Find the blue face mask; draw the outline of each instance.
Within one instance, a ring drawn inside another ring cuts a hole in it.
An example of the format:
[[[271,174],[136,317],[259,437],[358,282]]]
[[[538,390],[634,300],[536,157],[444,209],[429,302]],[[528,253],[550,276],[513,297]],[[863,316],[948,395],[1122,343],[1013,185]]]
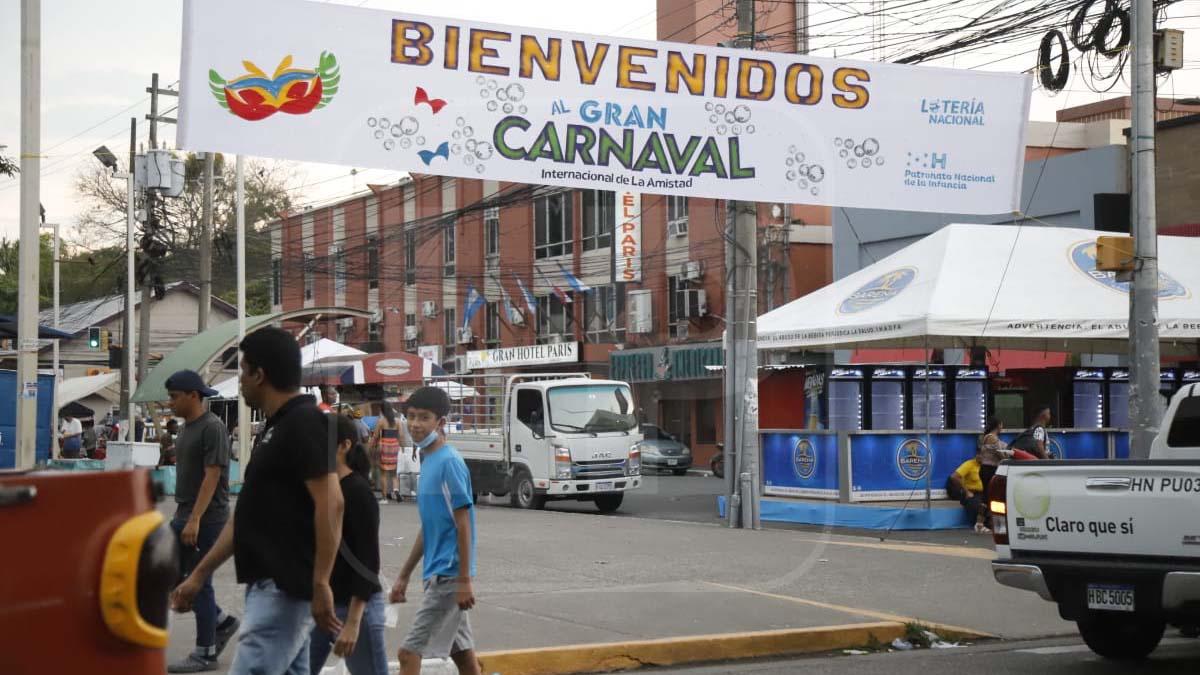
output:
[[[416,445],[418,449],[423,450],[433,444],[438,438],[438,433],[436,429],[428,434],[424,439],[417,441]]]

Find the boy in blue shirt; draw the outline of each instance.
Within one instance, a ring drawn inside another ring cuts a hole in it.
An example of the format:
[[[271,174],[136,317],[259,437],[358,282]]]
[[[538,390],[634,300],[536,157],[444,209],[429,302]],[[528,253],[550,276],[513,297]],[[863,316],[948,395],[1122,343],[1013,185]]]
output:
[[[391,602],[405,603],[408,584],[418,561],[422,562],[424,594],[422,604],[399,652],[401,675],[414,675],[420,672],[422,658],[452,658],[461,675],[478,675],[480,671],[467,612],[476,604],[471,581],[475,574],[475,528],[471,481],[467,466],[458,451],[445,443],[440,433],[450,409],[450,399],[443,389],[423,386],[408,398],[407,424],[410,434],[422,454],[417,502],[421,524],[421,530],[390,594]]]

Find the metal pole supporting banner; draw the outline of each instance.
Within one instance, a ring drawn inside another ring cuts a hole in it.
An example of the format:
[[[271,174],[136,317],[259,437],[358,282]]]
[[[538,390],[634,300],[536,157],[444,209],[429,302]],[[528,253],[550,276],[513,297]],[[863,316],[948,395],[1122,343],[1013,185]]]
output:
[[[1158,319],[1158,272],[1155,179],[1155,116],[1154,31],[1153,0],[1134,0],[1132,6],[1132,70],[1133,94],[1131,141],[1133,145],[1135,192],[1133,219],[1135,261],[1131,294],[1130,351],[1130,376],[1129,397],[1131,413],[1130,459],[1148,459],[1151,444],[1158,432],[1162,416]]]
[[[53,341],[53,359],[54,389],[52,397],[53,407],[53,414],[51,415],[52,433],[53,439],[51,457],[59,452],[60,444],[60,429],[58,421],[59,403],[59,393],[63,378],[60,373],[60,343],[57,337]],[[56,331],[61,329],[60,322],[60,228],[58,224],[46,225],[52,229],[53,233],[52,263],[53,275],[53,326]]]
[[[238,154],[235,163],[236,185],[236,236],[237,258],[237,311],[239,346],[246,334],[246,261],[244,163],[244,158]],[[238,421],[238,458],[244,468],[248,460],[252,428],[250,412],[239,386]]]
[[[127,188],[127,217],[126,240],[127,251],[125,309],[123,337],[122,341],[124,361],[122,384],[122,414],[125,419],[124,440],[134,442],[134,420],[136,416],[131,398],[135,368],[135,330],[134,313],[136,309],[135,292],[135,263],[136,251],[134,247],[135,211],[135,186],[136,118],[131,118],[130,158],[126,174]]]
[[[213,152],[205,152],[203,182],[202,227],[199,248],[199,307],[197,333],[204,332],[208,326],[211,302],[212,276],[213,188],[215,156]]]
[[[21,0],[20,167],[20,222],[18,308],[17,438],[15,469],[29,469],[35,465],[37,448],[38,340],[40,241],[39,237],[40,207],[40,0]]]

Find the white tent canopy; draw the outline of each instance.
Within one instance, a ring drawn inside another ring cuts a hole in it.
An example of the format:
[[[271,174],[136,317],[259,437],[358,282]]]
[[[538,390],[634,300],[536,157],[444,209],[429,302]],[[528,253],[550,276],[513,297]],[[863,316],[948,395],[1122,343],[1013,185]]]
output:
[[[1128,284],[1116,281],[1114,274],[1094,270],[1096,231],[1048,226],[951,225],[849,276],[757,318],[758,345],[761,350],[809,350],[862,347],[955,347],[980,346],[1099,353],[1124,353],[1128,332]],[[1200,333],[1200,238],[1159,237],[1160,290],[1159,295],[1160,335],[1165,351],[1194,352]]]
[[[337,356],[358,356],[367,353],[357,349],[326,338],[322,338],[301,347],[301,367],[306,366],[319,359]],[[227,399],[236,398],[238,394],[238,380],[235,375],[212,386],[219,393],[213,398]]]
[[[116,384],[120,377],[119,373],[114,372],[91,376],[68,378],[63,380],[58,393],[58,403],[60,407],[95,394],[112,385]]]

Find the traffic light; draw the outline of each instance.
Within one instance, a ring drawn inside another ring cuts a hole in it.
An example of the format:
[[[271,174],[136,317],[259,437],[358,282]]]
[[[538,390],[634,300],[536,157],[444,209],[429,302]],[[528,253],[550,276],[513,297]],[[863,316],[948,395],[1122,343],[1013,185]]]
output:
[[[99,350],[101,346],[101,329],[98,327],[90,327],[88,335],[88,345],[91,350]]]

